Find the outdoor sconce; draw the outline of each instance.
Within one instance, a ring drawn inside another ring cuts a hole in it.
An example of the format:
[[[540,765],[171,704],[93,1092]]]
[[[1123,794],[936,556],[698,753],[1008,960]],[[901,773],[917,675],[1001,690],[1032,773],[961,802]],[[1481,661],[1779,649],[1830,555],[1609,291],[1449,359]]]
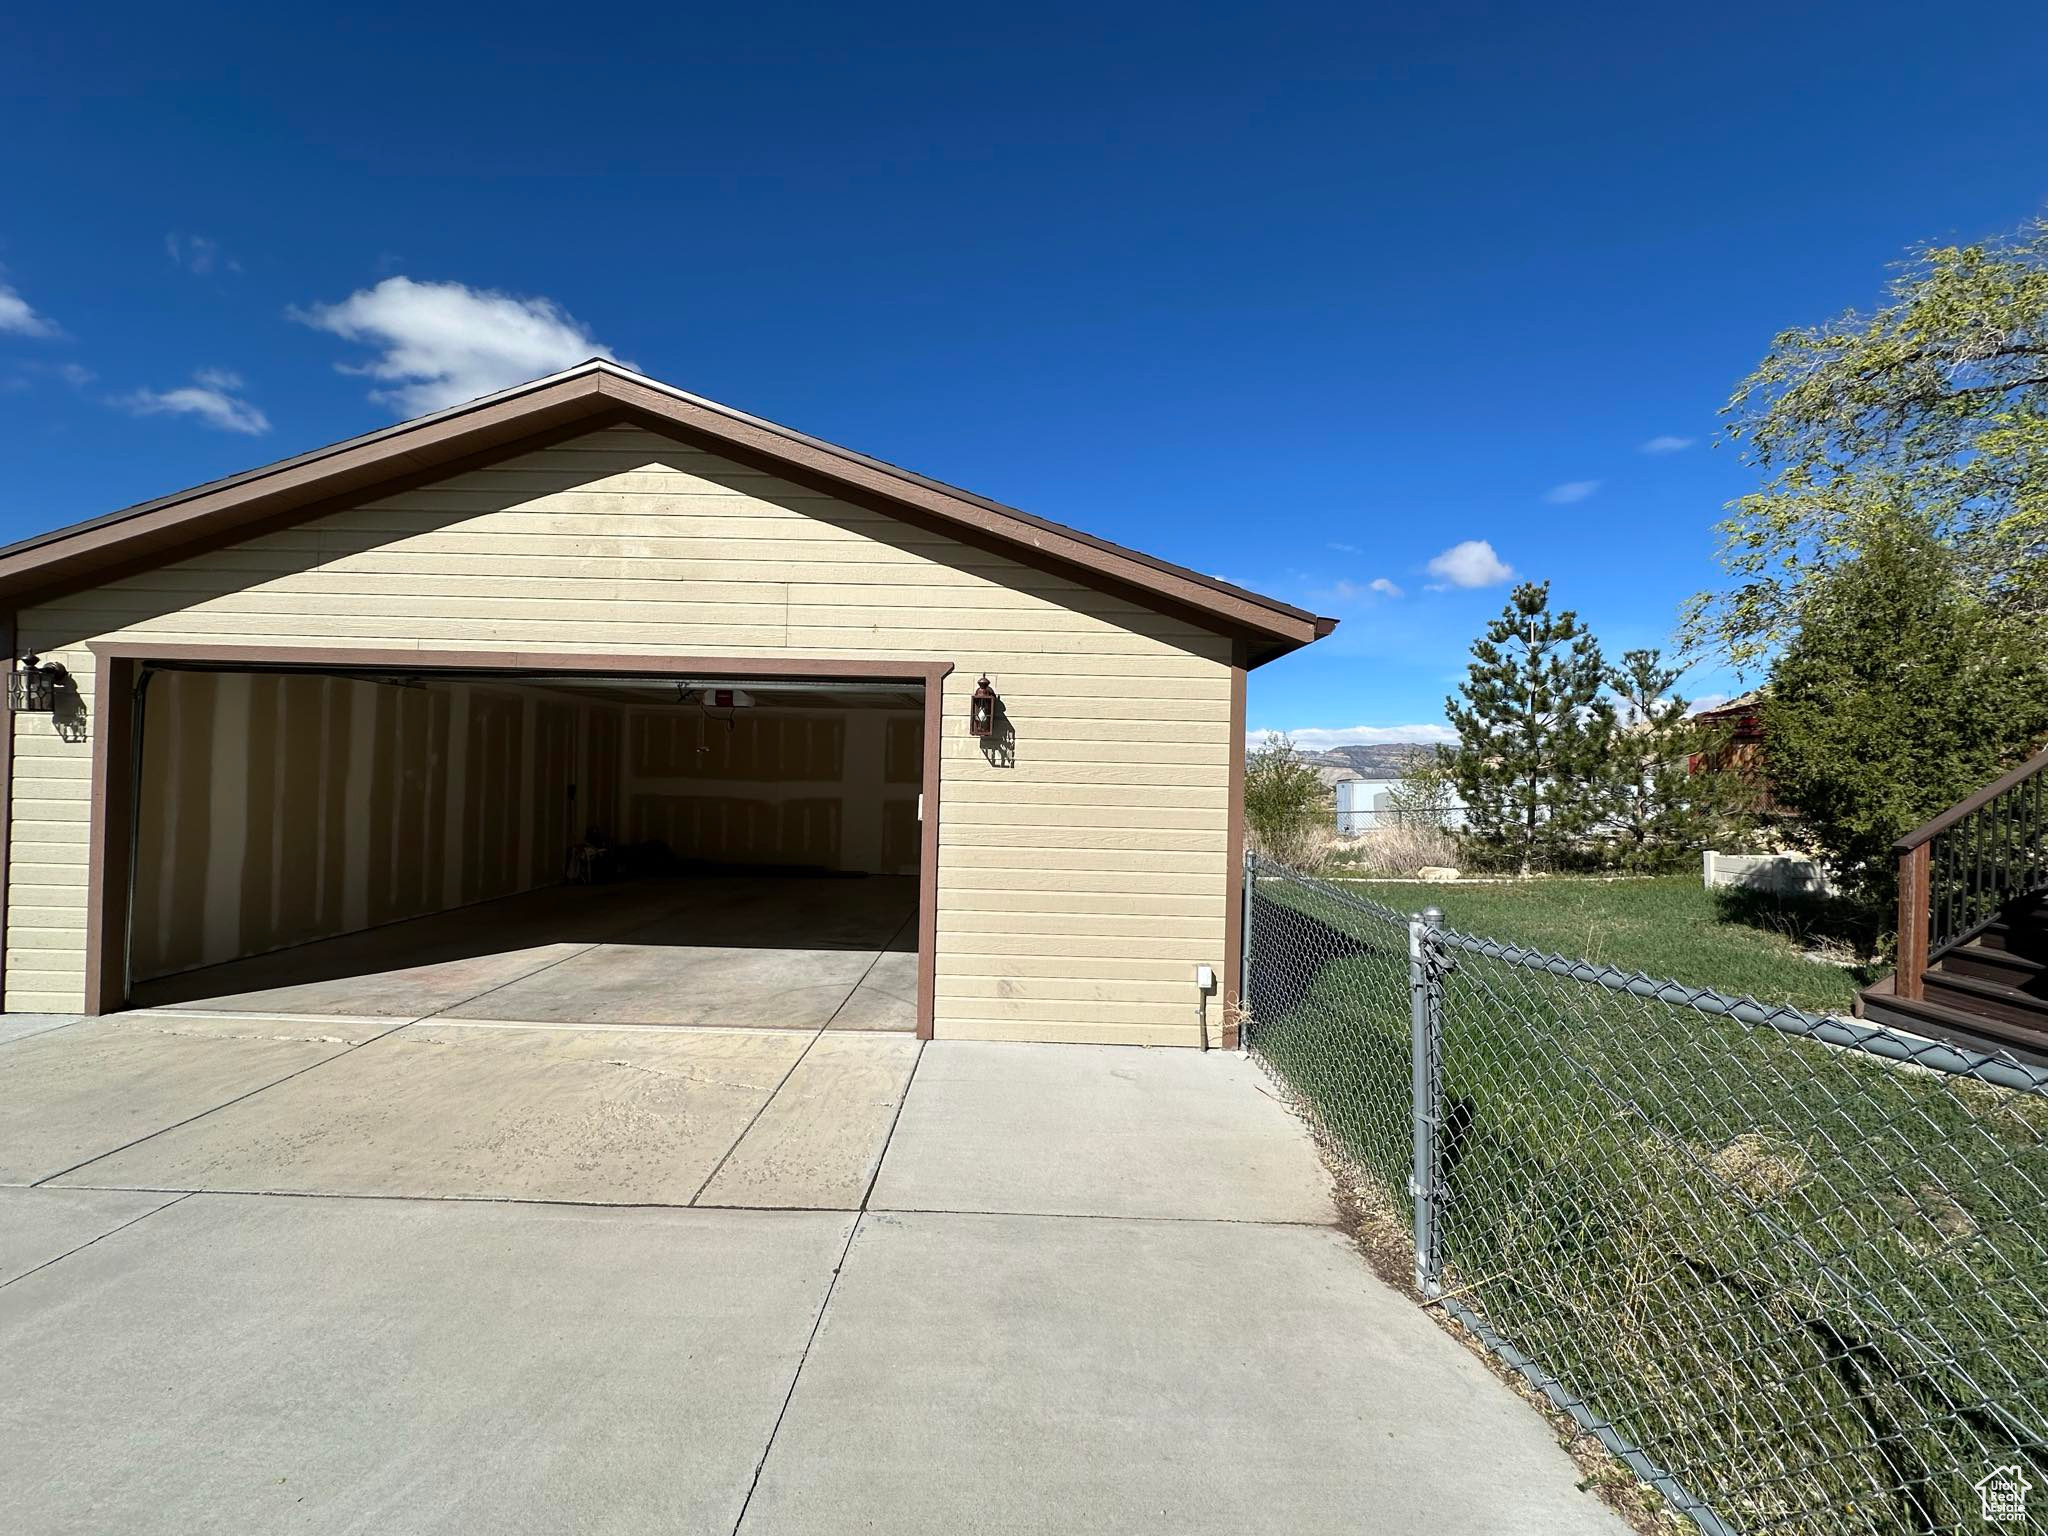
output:
[[[32,651],[19,659],[7,678],[7,703],[10,713],[55,714],[59,686],[69,677],[61,663],[41,663]]]
[[[977,738],[990,736],[994,733],[999,700],[985,673],[981,678],[972,696],[969,725],[970,735]]]

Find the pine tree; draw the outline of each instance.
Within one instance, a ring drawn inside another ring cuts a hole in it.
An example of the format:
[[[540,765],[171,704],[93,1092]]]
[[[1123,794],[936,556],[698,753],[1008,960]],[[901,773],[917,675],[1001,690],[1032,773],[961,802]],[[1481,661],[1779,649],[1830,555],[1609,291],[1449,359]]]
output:
[[[1659,651],[1643,649],[1625,652],[1620,666],[1607,669],[1606,680],[1620,720],[1611,738],[1601,786],[1601,836],[1609,843],[1615,862],[1628,869],[1646,871],[1673,868],[1707,844],[1726,817],[1724,776],[1693,774],[1690,757],[1705,746],[1703,732],[1688,717],[1688,703],[1674,691],[1681,670],[1664,667]]]
[[[1466,807],[1471,839],[1484,852],[1527,875],[1538,863],[1555,864],[1572,855],[1595,819],[1595,789],[1613,727],[1613,710],[1601,697],[1603,666],[1597,642],[1570,611],[1550,613],[1548,582],[1518,585],[1505,609],[1472,648],[1473,658],[1459,699],[1446,700],[1446,715],[1460,737],[1453,768]]]

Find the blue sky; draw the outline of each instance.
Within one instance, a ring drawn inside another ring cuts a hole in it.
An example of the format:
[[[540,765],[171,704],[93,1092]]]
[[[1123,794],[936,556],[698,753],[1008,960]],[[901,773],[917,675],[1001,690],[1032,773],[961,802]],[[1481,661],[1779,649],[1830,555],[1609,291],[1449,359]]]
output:
[[[2048,203],[2048,6],[1768,6],[1030,6],[980,20],[956,7],[608,7],[571,26],[559,7],[193,10],[111,4],[16,24],[0,56],[0,537],[13,538],[334,440],[601,347],[670,382],[1344,619],[1334,638],[1253,674],[1250,723],[1331,741],[1440,720],[1469,641],[1504,601],[1502,570],[1550,579],[1613,651],[1667,640],[1678,601],[1713,578],[1711,524],[1750,477],[1713,439],[1717,408],[1777,330],[1875,300],[1886,267],[1911,242],[2006,230]],[[1733,681],[1707,669],[1690,691],[1728,692]]]

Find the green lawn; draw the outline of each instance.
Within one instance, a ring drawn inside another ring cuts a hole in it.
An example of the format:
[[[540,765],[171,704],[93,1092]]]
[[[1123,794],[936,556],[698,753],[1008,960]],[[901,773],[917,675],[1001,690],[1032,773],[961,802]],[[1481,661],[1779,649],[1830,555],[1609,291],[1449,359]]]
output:
[[[1697,874],[1628,880],[1546,877],[1517,882],[1433,884],[1347,880],[1336,882],[1344,889],[1405,913],[1436,905],[1451,927],[1476,935],[1769,1002],[1788,1002],[1813,1011],[1846,1012],[1858,987],[1871,979],[1867,973],[1808,960],[1790,934],[1807,932],[1814,924],[1815,910],[1808,904],[1737,903],[1704,889]]]
[[[1440,1231],[1445,1284],[1741,1529],[1783,1536],[1914,1536],[1967,1529],[1974,1469],[2018,1458],[2048,1474],[2048,1249],[2037,1232],[2048,1178],[2048,1100],[1891,1065],[1756,1027],[1460,951],[1443,985]],[[1338,1147],[1410,1214],[1409,992],[1404,912],[1435,903],[1463,931],[1770,1000],[1840,1007],[1850,979],[1799,957],[1791,941],[1730,921],[1707,894],[1682,879],[1605,883],[1557,878],[1504,886],[1346,883],[1341,889],[1272,876],[1258,883],[1253,925],[1250,1046]]]

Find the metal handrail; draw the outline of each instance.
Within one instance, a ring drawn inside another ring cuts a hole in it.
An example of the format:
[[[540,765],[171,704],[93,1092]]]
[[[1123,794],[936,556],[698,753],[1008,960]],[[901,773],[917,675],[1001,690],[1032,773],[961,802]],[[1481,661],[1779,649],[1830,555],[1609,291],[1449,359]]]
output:
[[[2009,904],[2048,889],[2048,751],[2043,751],[1916,829],[1895,846],[1899,856],[1898,951],[1895,991],[1901,999],[1924,997],[1923,973],[1934,960],[1990,925]]]

